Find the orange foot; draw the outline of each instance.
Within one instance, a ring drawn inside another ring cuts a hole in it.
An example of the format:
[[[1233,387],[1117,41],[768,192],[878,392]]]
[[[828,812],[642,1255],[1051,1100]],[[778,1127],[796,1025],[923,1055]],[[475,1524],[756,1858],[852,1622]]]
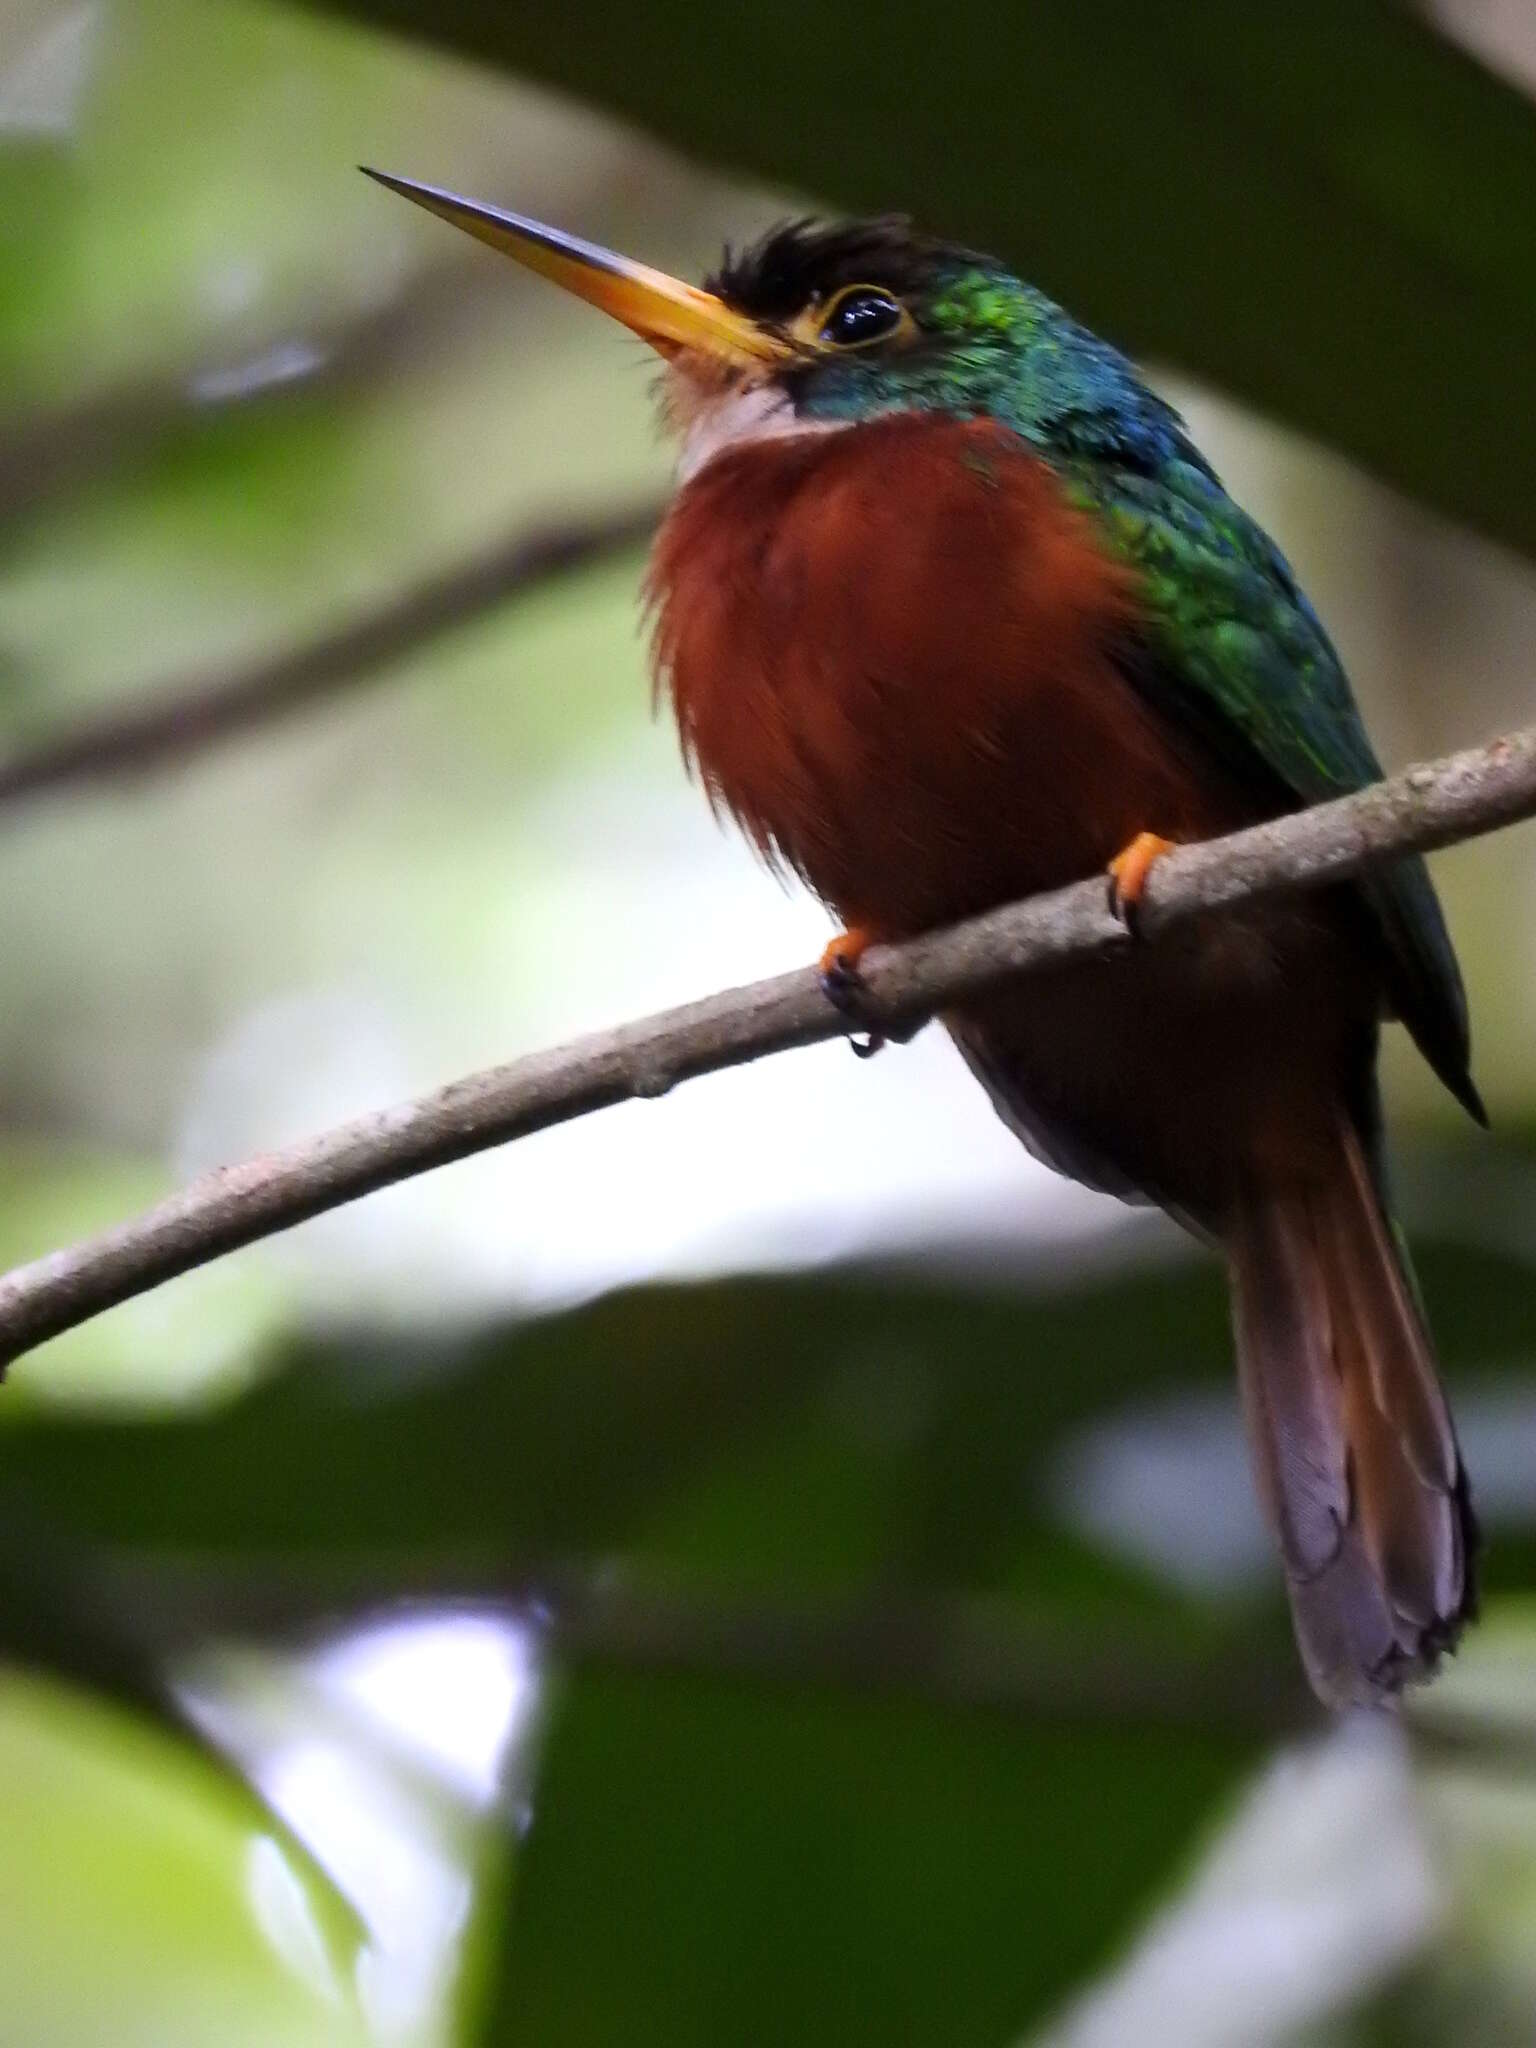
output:
[[[1161,857],[1173,849],[1176,843],[1149,831],[1142,831],[1107,865],[1109,909],[1131,932],[1136,929],[1138,913],[1152,868]]]
[[[858,1057],[869,1058],[881,1050],[886,1042],[884,1034],[870,1021],[865,1005],[865,985],[859,971],[859,960],[873,942],[872,935],[862,927],[854,926],[835,935],[823,950],[818,963],[818,973],[822,989],[829,1002],[863,1034],[850,1035],[850,1043]]]
[[[860,986],[859,961],[873,942],[871,934],[864,928],[855,926],[835,934],[823,950],[818,963],[818,972],[831,1000],[837,1000],[833,990]]]

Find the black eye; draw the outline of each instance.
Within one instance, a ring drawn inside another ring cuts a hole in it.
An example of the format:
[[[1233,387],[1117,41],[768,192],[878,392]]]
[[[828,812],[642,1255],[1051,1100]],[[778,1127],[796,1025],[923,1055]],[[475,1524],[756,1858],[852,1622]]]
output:
[[[818,338],[824,342],[841,348],[856,348],[884,338],[900,325],[903,315],[900,302],[882,288],[855,284],[840,292],[827,310]]]

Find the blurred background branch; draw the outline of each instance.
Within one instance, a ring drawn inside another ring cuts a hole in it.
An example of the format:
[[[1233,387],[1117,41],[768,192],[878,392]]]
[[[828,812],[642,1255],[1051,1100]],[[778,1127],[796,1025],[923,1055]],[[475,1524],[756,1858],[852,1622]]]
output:
[[[0,807],[74,785],[150,774],[380,674],[437,636],[474,621],[539,584],[640,545],[654,528],[660,507],[648,501],[581,520],[538,524],[492,544],[480,554],[389,598],[370,613],[341,624],[305,645],[260,659],[242,671],[184,678],[162,689],[140,691],[127,703],[81,719],[65,732],[0,757]]]
[[[148,463],[169,443],[227,408],[268,414],[312,397],[351,399],[399,374],[422,350],[439,346],[476,319],[484,279],[473,264],[449,258],[424,266],[399,289],[347,319],[281,324],[264,343],[251,340],[222,363],[207,346],[197,362],[172,371],[157,368],[96,391],[0,418],[0,531],[37,513],[51,497],[136,463]]]
[[[175,1570],[127,1560],[103,1572],[104,1585],[134,1618],[138,1641],[152,1643],[162,1666],[222,1637],[271,1642],[290,1650],[318,1645],[340,1629],[396,1625],[443,1611],[501,1615],[511,1625],[531,1626],[558,1654],[584,1664],[657,1675],[689,1674],[912,1698],[947,1707],[1056,1721],[1083,1718],[1112,1725],[1171,1724],[1280,1735],[1314,1730],[1323,1722],[1286,1649],[1268,1629],[1234,1628],[1228,1641],[1194,1649],[1127,1616],[1113,1642],[1075,1637],[1048,1608],[1033,1618],[1020,1600],[920,1596],[910,1592],[816,1600],[731,1596],[655,1572],[639,1574],[576,1560],[540,1562],[513,1575],[441,1571],[381,1588],[338,1572],[319,1582],[309,1573]],[[117,1666],[106,1663],[92,1676],[106,1683]]]

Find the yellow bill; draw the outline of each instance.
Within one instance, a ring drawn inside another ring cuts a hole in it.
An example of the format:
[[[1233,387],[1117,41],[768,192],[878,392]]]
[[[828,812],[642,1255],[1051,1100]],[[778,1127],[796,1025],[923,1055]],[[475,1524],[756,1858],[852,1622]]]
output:
[[[679,349],[702,350],[735,365],[789,360],[799,352],[791,342],[763,328],[710,293],[602,247],[521,216],[474,202],[445,191],[360,165],[366,175],[603,310],[668,357]]]

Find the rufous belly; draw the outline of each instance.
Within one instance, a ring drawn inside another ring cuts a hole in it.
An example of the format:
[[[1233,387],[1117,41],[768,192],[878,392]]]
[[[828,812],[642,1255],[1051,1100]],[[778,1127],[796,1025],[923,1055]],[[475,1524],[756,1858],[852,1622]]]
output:
[[[1137,632],[1138,590],[1129,572],[1100,548],[1088,516],[1068,505],[1051,470],[996,424],[905,415],[842,432],[745,446],[718,455],[683,489],[659,537],[651,571],[658,681],[671,692],[684,748],[715,803],[733,813],[766,855],[797,870],[844,922],[892,938],[1095,873],[1144,828],[1177,841],[1212,836],[1263,816],[1265,806],[1143,696],[1124,657]],[[1342,1075],[1370,1053],[1379,993],[1338,900],[1315,899],[1203,923],[1108,960],[1048,973],[974,1004],[949,1022],[1005,1114],[1070,1172],[1210,1218],[1234,1175],[1271,1162],[1298,1172],[1329,1129]]]

